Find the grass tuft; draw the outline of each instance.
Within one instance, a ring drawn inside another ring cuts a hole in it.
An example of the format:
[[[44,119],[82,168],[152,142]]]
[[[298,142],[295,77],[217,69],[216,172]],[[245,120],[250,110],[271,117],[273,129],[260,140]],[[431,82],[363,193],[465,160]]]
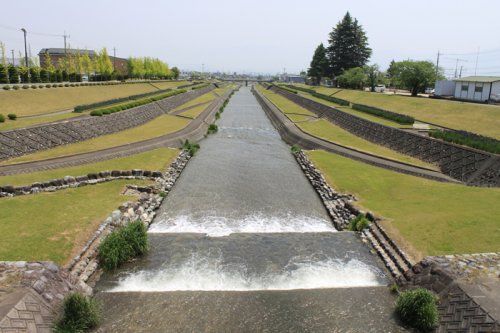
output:
[[[428,331],[437,325],[438,321],[437,297],[427,289],[419,288],[412,290],[406,291],[400,294],[396,303],[396,313],[404,323],[422,331]]]
[[[101,308],[99,303],[95,300],[79,293],[72,293],[64,299],[62,307],[62,316],[57,321],[54,327],[54,331],[58,333],[83,332],[95,328],[99,324],[101,317]]]

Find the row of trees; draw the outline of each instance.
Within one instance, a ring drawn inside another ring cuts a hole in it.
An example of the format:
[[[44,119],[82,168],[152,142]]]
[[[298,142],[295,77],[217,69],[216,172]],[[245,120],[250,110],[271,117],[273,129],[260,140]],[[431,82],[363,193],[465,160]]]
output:
[[[319,84],[322,78],[335,78],[338,86],[346,88],[359,89],[369,86],[373,92],[377,84],[387,84],[399,88],[408,89],[415,96],[429,87],[434,85],[435,81],[444,78],[443,74],[432,62],[407,60],[398,62],[392,61],[386,73],[382,72],[377,65],[367,66],[372,51],[368,45],[368,39],[361,25],[347,12],[343,19],[333,29],[329,36],[329,44],[326,48],[322,43],[316,48],[307,75],[312,78],[313,84]]]
[[[48,82],[81,81],[83,75],[87,75],[90,80],[100,81],[113,79],[142,78],[151,79],[155,78],[162,79],[177,79],[180,73],[179,69],[175,67],[170,70],[166,63],[158,59],[149,57],[141,58],[129,58],[128,63],[128,73],[121,73],[116,71],[105,47],[93,55],[86,52],[69,52],[63,57],[58,59],[57,63],[53,63],[51,56],[46,52],[42,57],[42,66],[37,66],[31,65],[29,68],[24,66],[15,66],[7,63],[5,55],[5,49],[1,43],[0,48],[0,83],[31,83]]]

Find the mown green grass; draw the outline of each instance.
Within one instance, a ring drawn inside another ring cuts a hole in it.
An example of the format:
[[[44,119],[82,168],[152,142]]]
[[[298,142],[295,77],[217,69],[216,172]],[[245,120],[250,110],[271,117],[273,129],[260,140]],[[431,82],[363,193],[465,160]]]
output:
[[[52,260],[59,264],[64,264],[72,258],[90,237],[104,219],[122,203],[133,199],[133,197],[119,194],[127,184],[146,184],[146,181],[128,180],[119,180],[80,188],[68,189],[50,193],[44,193],[8,198],[1,198],[0,203],[0,260],[25,260],[29,261]]]
[[[35,182],[41,182],[57,178],[61,178],[68,175],[73,176],[85,175],[89,173],[107,170],[129,170],[133,169],[154,170],[163,170],[169,165],[178,154],[179,150],[171,148],[160,148],[150,151],[125,157],[112,159],[100,162],[71,167],[50,170],[30,173],[4,176],[0,176],[0,185],[13,185],[18,186],[31,184]]]
[[[216,96],[211,92],[202,95],[186,103],[179,106],[170,112],[170,113],[178,111],[199,104],[204,103],[208,103],[214,100],[215,100]]]
[[[203,104],[192,108],[188,110],[181,113],[180,114],[180,115],[194,119],[195,118],[199,116],[209,105],[208,102],[207,104]]]
[[[82,116],[83,113],[78,114],[76,113],[71,112],[67,113],[50,115],[45,115],[37,117],[23,118],[18,118],[14,121],[8,119],[4,124],[0,123],[0,131],[4,131],[36,125],[53,122],[56,121],[69,119],[75,117]]]
[[[329,95],[333,93],[335,97],[345,99],[355,103],[363,104],[411,116],[419,120],[455,129],[459,129],[500,139],[500,106],[453,101],[432,99],[421,97],[420,98],[367,92],[355,90],[321,87],[312,87],[308,86],[308,88],[313,88],[321,93]]]
[[[175,132],[185,127],[189,124],[190,120],[183,118],[170,115],[163,115],[143,125],[115,133],[72,144],[65,145],[23,156],[7,160],[0,164],[10,164],[40,160],[70,155],[95,151],[150,139],[170,133]]]
[[[461,253],[500,252],[500,226],[498,219],[500,212],[500,188],[481,188],[449,183],[438,182],[398,173],[372,166],[333,154],[322,151],[309,151],[308,155],[316,166],[321,170],[330,184],[342,193],[351,193],[359,199],[356,204],[369,210],[384,218],[389,231],[393,231],[396,236],[400,236],[422,255],[439,255]]]
[[[306,122],[300,121],[295,124],[306,132],[324,139],[345,146],[376,155],[402,162],[433,169],[438,169],[433,165],[407,155],[401,154],[388,148],[372,143],[359,137],[324,119],[318,119]],[[265,96],[281,110],[283,110],[289,119],[293,121],[297,121],[296,116],[291,117],[291,113],[313,116],[313,113],[303,108],[284,97],[268,90],[264,92]]]

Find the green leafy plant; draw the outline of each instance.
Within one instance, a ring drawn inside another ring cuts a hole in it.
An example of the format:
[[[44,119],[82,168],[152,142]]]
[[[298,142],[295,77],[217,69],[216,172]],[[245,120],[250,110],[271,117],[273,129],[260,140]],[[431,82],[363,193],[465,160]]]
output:
[[[6,122],[5,121],[5,116],[2,114],[0,114],[0,123]]]
[[[400,114],[385,110],[370,106],[359,104],[352,104],[353,109],[379,117],[394,121],[400,124],[407,125],[412,125],[415,120],[413,117],[401,114]]]
[[[62,333],[77,332],[83,332],[96,327],[99,323],[101,318],[101,308],[99,303],[95,300],[79,293],[72,293],[65,298],[62,305],[62,316],[55,322],[54,331]]]
[[[421,288],[407,291],[400,294],[396,303],[396,313],[405,324],[423,331],[431,330],[438,322],[437,298],[431,291]]]
[[[92,116],[102,116],[103,114],[103,112],[99,110],[93,110],[95,111],[91,111],[90,114]]]
[[[220,119],[220,113],[218,112],[216,112],[215,117],[216,120]]]
[[[463,131],[436,130],[431,130],[428,134],[432,137],[457,144],[466,146],[485,151],[493,153],[500,154],[500,141],[493,138],[483,136]]]
[[[194,156],[199,149],[200,149],[200,145],[196,143],[192,143],[188,141],[190,140],[186,140],[183,145],[183,149],[187,151],[191,155],[189,156]]]
[[[3,88],[5,90],[9,90],[12,88],[8,85],[4,85]]]
[[[301,152],[301,148],[299,146],[295,145],[294,144],[291,148],[291,152],[295,154]]]
[[[11,113],[6,116],[11,120],[15,120],[17,119],[17,115],[13,113]]]
[[[215,124],[210,124],[207,130],[207,134],[213,134],[217,132],[218,130],[218,126]]]
[[[350,221],[349,226],[349,230],[352,231],[356,231],[360,232],[361,231],[369,226],[370,222],[366,217],[364,214],[360,214]]]
[[[107,236],[99,246],[98,251],[99,262],[105,270],[109,271],[115,269],[125,262],[135,257],[142,255],[148,251],[148,244],[146,228],[141,221],[135,221],[117,229]]]

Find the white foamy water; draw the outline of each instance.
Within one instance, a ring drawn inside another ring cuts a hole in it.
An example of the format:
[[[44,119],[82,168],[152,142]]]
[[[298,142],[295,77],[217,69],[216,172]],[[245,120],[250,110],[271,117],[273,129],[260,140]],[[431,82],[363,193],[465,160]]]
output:
[[[218,237],[227,236],[234,233],[287,233],[326,232],[336,232],[336,230],[328,220],[310,217],[300,216],[267,217],[259,215],[254,215],[239,219],[215,216],[206,216],[202,218],[198,218],[188,215],[181,215],[174,218],[160,219],[151,225],[148,233],[202,233],[212,237]]]
[[[292,259],[285,269],[277,272],[268,272],[257,275],[248,273],[248,269],[243,264],[231,264],[223,265],[220,260],[211,260],[207,257],[200,258],[194,255],[190,260],[175,268],[166,268],[156,271],[142,271],[130,274],[120,279],[117,285],[107,292],[155,292],[178,291],[244,291],[267,290],[283,290],[375,286],[382,285],[383,275],[377,268],[368,265],[356,259],[352,259],[346,262],[336,259],[327,259],[316,261]]]

